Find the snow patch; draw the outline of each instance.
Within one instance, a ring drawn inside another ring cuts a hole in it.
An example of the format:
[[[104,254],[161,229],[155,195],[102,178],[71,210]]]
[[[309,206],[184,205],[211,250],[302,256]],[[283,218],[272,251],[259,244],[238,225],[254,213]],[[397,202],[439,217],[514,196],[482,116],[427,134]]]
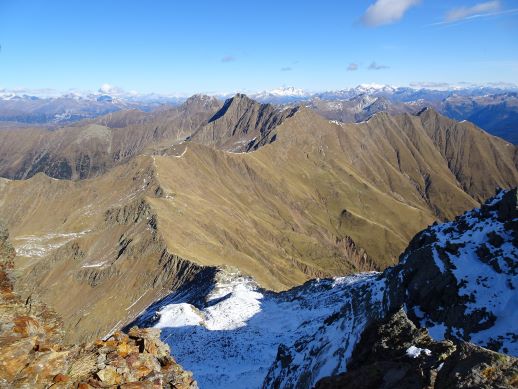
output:
[[[411,358],[415,358],[413,359],[420,357],[423,352],[426,356],[428,356],[432,355],[431,350],[425,348],[421,348],[414,346],[410,346],[406,351],[406,355]]]
[[[321,354],[318,377],[324,377],[338,368],[343,369],[367,321],[365,317],[351,315],[328,326],[323,326],[324,321],[347,304],[351,305],[349,289],[368,284],[372,301],[381,301],[384,294],[384,282],[374,282],[379,273],[371,273],[328,280],[315,280],[286,292],[274,293],[259,288],[255,281],[236,272],[221,271],[210,291],[199,299],[200,284],[192,285],[193,292],[184,292],[172,295],[165,299],[162,306],[150,308],[155,310],[153,327],[162,328],[162,339],[170,345],[178,362],[193,372],[201,388],[260,388],[277,355],[278,346],[282,344],[292,346],[297,340],[314,337],[315,344],[321,344],[320,338],[325,337],[330,344]],[[331,355],[343,347],[343,338],[347,339],[347,350],[340,359]],[[150,311],[147,317],[154,314]]]
[[[48,253],[61,247],[67,243],[88,233],[90,230],[83,231],[72,233],[53,233],[41,235],[34,235],[18,236],[13,239],[13,243],[17,256],[32,257],[45,257]]]

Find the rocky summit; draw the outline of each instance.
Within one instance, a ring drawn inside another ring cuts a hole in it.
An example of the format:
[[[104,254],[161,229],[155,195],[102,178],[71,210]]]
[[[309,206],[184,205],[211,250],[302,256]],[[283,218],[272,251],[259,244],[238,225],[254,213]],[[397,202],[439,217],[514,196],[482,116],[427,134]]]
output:
[[[184,371],[171,356],[169,347],[159,340],[160,331],[156,329],[140,329],[136,327],[130,329],[127,334],[117,331],[104,339],[90,343],[71,345],[63,344],[63,329],[61,319],[46,305],[31,298],[24,301],[13,291],[14,277],[12,273],[15,252],[7,240],[7,231],[2,228],[0,234],[0,388],[114,388],[175,388],[182,389],[198,387],[190,372]]]

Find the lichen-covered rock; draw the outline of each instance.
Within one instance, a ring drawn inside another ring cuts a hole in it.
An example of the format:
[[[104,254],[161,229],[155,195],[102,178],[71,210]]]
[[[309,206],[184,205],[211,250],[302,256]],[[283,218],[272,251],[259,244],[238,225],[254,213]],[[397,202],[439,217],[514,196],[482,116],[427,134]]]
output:
[[[412,389],[433,388],[437,389],[456,388],[514,388],[518,382],[518,359],[501,354],[464,342],[455,343],[448,340],[436,341],[431,338],[426,329],[418,328],[408,319],[404,311],[400,310],[382,321],[374,324],[367,328],[355,348],[346,373],[322,379],[316,385],[316,389],[333,388],[350,389],[376,388],[391,389],[401,388]]]
[[[61,320],[50,308],[32,298],[24,302],[13,290],[13,279],[12,272],[15,253],[7,239],[8,235],[5,229],[0,229],[0,388],[83,388],[106,388],[110,387],[131,388],[175,388],[179,389],[198,388],[190,372],[183,370],[170,355],[168,346],[160,341],[160,331],[156,329],[142,329],[134,327],[127,334],[116,332],[106,339],[84,344],[71,346],[63,344],[63,333]]]

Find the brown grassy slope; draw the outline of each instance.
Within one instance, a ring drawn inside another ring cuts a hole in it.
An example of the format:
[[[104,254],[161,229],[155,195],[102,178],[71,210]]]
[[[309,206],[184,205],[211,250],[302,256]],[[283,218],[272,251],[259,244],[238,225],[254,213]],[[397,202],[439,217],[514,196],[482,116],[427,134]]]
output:
[[[508,142],[489,134],[468,122],[457,122],[439,114],[435,110],[427,109],[418,115],[423,127],[442,155],[447,161],[452,172],[456,177],[463,189],[478,201],[482,201],[494,194],[495,185],[504,188],[515,186],[518,181],[517,162],[517,148]]]
[[[264,286],[273,289],[284,289],[315,277],[344,274],[391,265],[413,235],[440,216],[449,217],[475,205],[476,201],[465,192],[430,137],[420,117],[405,115],[396,117],[380,114],[361,124],[339,125],[331,123],[307,109],[301,109],[276,128],[276,141],[248,154],[229,153],[193,143],[163,149],[164,155],[137,157],[99,177],[77,182],[54,180],[40,174],[27,181],[1,180],[0,185],[0,216],[9,223],[15,246],[27,255],[16,263],[25,283],[27,293],[32,290],[38,293],[64,317],[68,332],[77,338],[102,335],[113,327],[124,324],[147,305],[194,276],[205,265],[233,265],[253,276]],[[38,247],[48,250],[38,257]],[[84,232],[75,236],[65,234]],[[492,172],[479,171],[489,176]]]
[[[192,96],[183,105],[174,108],[162,109],[149,113],[132,110],[109,114],[94,120],[86,120],[70,126],[51,131],[39,128],[20,128],[0,131],[0,176],[18,179],[26,179],[41,171],[54,178],[83,179],[98,176],[112,167],[141,153],[147,148],[165,142],[169,145],[182,141],[210,118],[220,107],[220,101],[206,96]]]
[[[12,241],[17,250],[16,271],[19,276],[19,291],[24,297],[34,293],[48,303],[63,317],[68,340],[77,341],[105,335],[113,328],[132,320],[144,308],[194,276],[201,268],[180,258],[170,255],[156,230],[155,218],[146,199],[157,191],[151,157],[139,157],[127,164],[115,168],[109,173],[98,178],[80,181],[55,180],[40,174],[23,181],[4,181],[0,188],[0,213],[11,228]]]

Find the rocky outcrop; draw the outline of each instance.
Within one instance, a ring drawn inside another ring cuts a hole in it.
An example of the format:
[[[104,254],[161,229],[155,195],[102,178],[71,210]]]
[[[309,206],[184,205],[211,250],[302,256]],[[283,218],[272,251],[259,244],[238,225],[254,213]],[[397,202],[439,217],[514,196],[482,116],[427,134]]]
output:
[[[191,140],[195,142],[213,146],[222,149],[235,152],[244,152],[253,150],[274,140],[275,138],[274,129],[285,119],[293,115],[297,110],[297,108],[282,109],[269,104],[261,104],[249,98],[243,94],[237,94],[233,98],[226,100],[223,106],[208,122],[192,135]]]
[[[518,359],[493,352],[466,342],[455,343],[449,340],[437,341],[431,338],[426,329],[416,327],[407,317],[404,311],[400,310],[382,321],[373,324],[364,331],[347,366],[347,372],[336,376],[324,378],[316,384],[315,389],[334,388],[348,389],[377,388],[406,388],[410,389],[433,388],[437,389],[450,388],[511,388],[518,384]]]
[[[436,224],[416,235],[400,259],[400,263],[362,284],[351,286],[343,300],[344,305],[325,320],[314,335],[298,339],[291,345],[279,345],[277,356],[264,381],[264,387],[287,388],[307,388],[317,384],[317,388],[390,388],[515,387],[518,382],[518,340],[516,286],[518,282],[518,236],[517,189],[501,191],[480,208],[467,212],[449,223]]]
[[[400,264],[387,272],[393,294],[392,299],[406,304],[411,319],[430,329],[437,336],[467,341],[471,341],[493,350],[518,355],[518,339],[516,335],[516,324],[514,311],[518,305],[515,298],[518,285],[518,236],[517,189],[502,191],[480,208],[468,212],[451,222],[432,226],[415,236],[406,251],[402,254]]]
[[[160,331],[155,329],[141,329],[134,327],[126,334],[117,331],[106,339],[84,344],[72,345],[64,345],[62,322],[55,312],[44,304],[31,298],[24,302],[13,290],[13,268],[14,250],[7,240],[8,235],[5,229],[0,228],[0,350],[0,388],[22,387],[39,388],[55,387],[64,388],[105,388],[109,387],[130,388],[198,388],[191,373],[183,370],[170,355],[169,347],[160,341]]]

